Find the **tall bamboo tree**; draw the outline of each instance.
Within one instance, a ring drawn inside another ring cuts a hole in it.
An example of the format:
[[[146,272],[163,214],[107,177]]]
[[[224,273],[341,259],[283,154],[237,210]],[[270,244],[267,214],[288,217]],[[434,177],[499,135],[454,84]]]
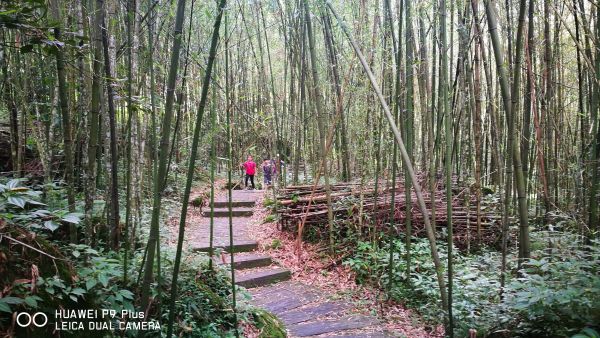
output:
[[[110,167],[111,173],[110,196],[110,239],[109,243],[114,248],[118,248],[120,239],[120,226],[118,188],[118,161],[116,115],[115,102],[114,104],[115,94],[113,79],[113,73],[109,48],[109,40],[106,22],[106,8],[104,8],[104,0],[97,0],[97,10],[101,11],[101,31],[103,51],[104,71],[106,79],[105,83],[107,94],[108,112],[110,135]]]
[[[313,89],[315,100],[315,105],[317,117],[317,124],[319,132],[319,150],[324,162],[322,169],[325,182],[325,186],[328,210],[329,237],[330,249],[333,252],[335,244],[334,240],[333,217],[329,172],[327,161],[325,157],[326,151],[325,143],[326,137],[325,125],[327,124],[325,112],[325,108],[322,101],[322,95],[320,89],[320,84],[317,63],[316,49],[309,9],[308,0],[304,0],[304,13],[306,25],[307,36],[309,44],[309,51],[311,67],[311,72],[313,83]]]
[[[69,101],[67,83],[67,76],[65,66],[65,59],[64,44],[56,44],[55,57],[56,55],[56,70],[58,86],[58,94],[60,106],[63,134],[63,143],[65,158],[65,177],[67,192],[68,208],[71,212],[75,211],[75,198],[73,170],[74,163],[73,158],[72,132],[71,127],[71,113],[69,105]],[[61,9],[57,0],[52,0],[51,5],[52,16],[57,23],[53,30],[54,38],[58,41],[62,41],[61,14]],[[77,226],[71,223],[69,231],[70,235],[70,239],[72,243],[76,243],[78,238],[77,233]]]
[[[196,164],[196,160],[200,138],[200,132],[209,89],[211,81],[212,70],[217,52],[217,46],[219,38],[219,32],[221,21],[225,8],[226,0],[221,0],[218,6],[212,35],[211,42],[198,109],[194,130],[190,156],[189,157],[187,178],[182,203],[182,208],[180,218],[176,253],[173,270],[173,275],[171,285],[171,293],[169,311],[169,317],[167,333],[167,337],[170,337],[173,331],[173,323],[175,315],[175,305],[177,297],[177,284],[182,255],[188,204],[194,176]]]
[[[453,118],[451,109],[448,103],[448,67],[446,21],[446,0],[441,0],[439,9],[440,21],[440,59],[441,63],[440,68],[440,81],[439,86],[440,90],[439,99],[439,106],[444,117],[445,121],[445,141],[446,145],[444,162],[445,166],[445,190],[446,194],[447,232],[448,256],[447,269],[448,291],[448,299],[447,304],[448,320],[446,332],[448,336],[454,337],[454,324],[452,308],[453,300],[453,237],[452,210],[453,212],[452,197],[452,146],[454,143],[452,129]]]
[[[486,13],[496,64],[505,111],[508,130],[508,141],[511,151],[515,185],[517,189],[519,224],[519,258],[524,259],[529,258],[530,253],[529,244],[529,227],[525,180],[522,169],[519,144],[515,136],[514,117],[518,102],[518,92],[519,88],[524,30],[526,4],[526,0],[520,0],[519,13],[519,22],[517,30],[517,39],[516,43],[514,65],[515,63],[512,87],[512,93],[509,89],[510,79],[507,74],[504,63],[498,33],[497,15],[494,11],[492,0],[485,1]]]
[[[164,189],[163,183],[167,173],[167,165],[171,125],[173,114],[173,108],[177,75],[179,67],[179,59],[181,48],[183,32],[183,26],[185,11],[185,0],[178,0],[173,39],[173,43],[167,85],[165,108],[161,130],[162,132],[159,149],[157,174],[154,180],[152,216],[150,226],[150,232],[147,245],[147,252],[144,271],[143,283],[141,287],[141,310],[147,312],[149,303],[150,291],[150,286],[153,280],[154,260],[156,251],[159,247],[159,225],[162,200],[162,193]]]

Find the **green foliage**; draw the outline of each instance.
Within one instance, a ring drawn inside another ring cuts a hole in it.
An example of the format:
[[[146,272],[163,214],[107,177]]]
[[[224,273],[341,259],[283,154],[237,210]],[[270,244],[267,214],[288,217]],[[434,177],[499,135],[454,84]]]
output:
[[[4,312],[12,314],[11,306],[25,305],[32,309],[38,309],[38,301],[43,300],[40,297],[33,295],[29,296],[22,298],[11,296],[7,296],[0,299],[0,312]]]
[[[205,200],[205,196],[201,195],[196,197],[191,200],[191,204],[195,207],[200,207],[204,205]]]
[[[79,224],[81,215],[67,211],[39,201],[42,195],[39,186],[23,186],[24,180],[10,180],[0,185],[0,218],[6,222],[0,222],[0,229],[7,238],[0,241],[0,269],[0,282],[5,286],[1,292],[0,311],[8,313],[21,310],[34,310],[53,314],[56,309],[91,309],[110,308],[119,311],[124,309],[133,310],[134,296],[131,286],[122,284],[122,258],[119,253],[112,251],[104,252],[85,245],[64,244],[55,235],[64,226],[70,224]],[[52,186],[45,185],[46,199],[64,199],[64,190],[48,190]],[[0,318],[0,327],[6,327],[6,323],[11,320],[9,316]],[[45,328],[40,328],[35,334],[48,335]]]
[[[4,1],[0,2],[0,27],[15,28],[15,29],[36,30],[39,21],[46,16],[47,12],[46,4],[44,0],[27,0],[23,1]]]
[[[24,283],[18,283],[19,288],[13,290],[21,290],[21,286],[26,288],[22,290],[39,290],[40,293],[50,298],[65,299],[70,299],[74,302],[78,302],[79,297],[93,299],[98,305],[106,308],[121,309],[133,309],[132,303],[133,297],[133,293],[126,289],[119,287],[119,277],[122,276],[122,268],[119,260],[100,255],[98,252],[84,245],[72,245],[71,254],[75,259],[77,275],[71,281],[67,281],[56,275],[47,277],[39,276],[34,286],[31,285],[31,281]],[[29,305],[35,304],[25,301]]]
[[[208,261],[204,255],[189,252],[185,257],[185,263],[181,265],[178,281],[178,298],[176,302],[176,326],[175,333],[184,337],[221,337],[223,333],[231,331],[234,327],[234,317],[232,312],[231,281],[227,271],[217,266],[214,271],[208,268]],[[165,306],[157,316],[161,322],[166,322],[169,314]],[[238,318],[249,320],[251,315],[243,311],[238,314]],[[165,279],[170,280],[172,270],[166,271]],[[238,307],[240,307],[240,299],[238,299]],[[166,294],[167,290],[160,291]],[[162,328],[166,331],[166,326]]]
[[[543,336],[562,336],[575,333],[579,328],[589,323],[600,323],[600,250],[597,244],[580,250],[573,249],[570,253],[564,252],[560,255],[544,256],[538,259],[531,259],[519,272],[521,276],[507,285],[504,305],[504,310],[512,314],[512,317],[521,319],[515,324],[515,331],[533,333]]]
[[[89,294],[95,294],[95,297],[101,301],[100,305],[104,308],[134,310],[133,303],[134,294],[128,289],[132,286],[122,285],[121,280],[123,275],[122,258],[120,255],[114,252],[103,253],[95,250],[85,245],[71,245],[69,247],[70,254],[77,259],[78,264],[76,268],[80,282],[80,286]]]
[[[265,196],[265,197],[262,203],[264,207],[268,209],[271,213],[272,214],[267,215],[263,221],[263,223],[270,223],[278,221],[279,217],[277,213],[275,212],[278,206],[279,202],[275,199],[271,198],[273,196]]]
[[[275,200],[271,198],[266,196],[262,202],[264,207],[270,207],[275,204]]]
[[[276,207],[281,207],[281,203],[276,199],[273,199],[272,196],[268,195],[270,196],[265,196],[265,197],[262,203],[264,207],[268,208],[269,210],[274,211]]]
[[[271,214],[269,215],[268,215],[264,218],[263,223],[271,223],[277,221],[277,215]]]
[[[434,267],[430,254],[429,245],[426,239],[414,239],[411,248],[411,273],[410,287],[404,288],[403,286],[408,284],[406,262],[404,255],[404,241],[401,237],[393,241],[394,249],[394,267],[393,271],[394,293],[397,298],[402,298],[416,306],[431,301],[437,300],[438,294],[437,284],[435,280]],[[389,242],[386,246],[381,247],[370,242],[358,242],[355,253],[342,263],[352,268],[357,274],[357,282],[362,283],[376,283],[380,287],[387,287],[389,283]],[[445,247],[441,242],[439,248],[441,258],[447,257]]]
[[[287,335],[283,324],[277,317],[270,313],[264,310],[260,309],[256,309],[252,314],[257,327],[260,331],[259,338],[285,338]]]
[[[593,329],[588,327],[589,328],[585,328],[579,332],[579,333],[572,336],[571,338],[600,338],[600,334],[599,332]]]
[[[500,253],[491,251],[470,256],[457,254],[455,258],[454,309],[457,336],[467,336],[469,329],[474,328],[484,335],[507,330],[514,336],[559,337],[574,334],[587,323],[600,323],[600,249],[596,242],[593,246],[582,248],[571,246],[555,247],[554,252],[540,251],[533,253],[538,258],[529,260],[521,270],[516,271],[516,257],[509,257],[505,288],[502,300],[500,296]],[[394,240],[394,281],[390,296],[418,311],[429,322],[443,323],[444,313],[439,307],[437,282],[426,239],[413,239],[411,250],[411,278],[407,281],[405,259],[400,253],[405,253],[403,238]],[[357,282],[373,284],[381,288],[389,286],[389,244],[381,247],[368,242],[359,242],[354,253],[343,262],[356,272]],[[442,260],[446,257],[446,246],[440,242],[438,247]],[[516,274],[509,274],[512,269]]]
[[[356,274],[356,280],[358,284],[373,283],[381,280],[388,264],[388,256],[384,250],[376,250],[371,242],[365,242],[359,241],[356,246],[356,251],[354,255],[344,260],[343,264],[351,268]]]
[[[53,254],[57,256],[58,260],[53,260],[55,264],[48,264],[41,260],[39,253],[32,256],[20,255],[24,259],[19,259],[18,254],[14,252],[9,252],[11,268],[11,279],[2,278],[7,282],[4,292],[4,297],[0,298],[0,312],[12,313],[14,311],[40,311],[52,315],[56,309],[99,309],[108,308],[120,311],[125,309],[133,311],[134,294],[128,286],[122,284],[121,276],[123,274],[120,261],[114,252],[102,253],[83,245],[75,245],[63,246],[59,249],[44,241],[30,243],[40,245],[45,251],[56,250]],[[35,335],[50,336],[52,326],[36,329]],[[4,327],[11,320],[11,316],[0,317],[0,327]],[[65,256],[58,256],[62,252]],[[17,337],[22,333],[17,332]]]
[[[48,208],[47,204],[40,202],[42,192],[31,187],[23,186],[24,179],[12,179],[4,184],[0,184],[0,217],[12,224],[21,226],[29,230],[48,230],[52,232],[69,223],[77,225],[81,222],[82,213],[71,213],[66,210]]]
[[[281,241],[278,239],[273,239],[271,243],[265,248],[267,250],[272,249],[276,250],[280,248],[282,245]]]
[[[41,260],[37,251],[27,256],[18,254],[21,250],[10,251],[6,246],[7,240],[0,242],[0,252],[9,258],[11,276],[3,275],[1,280],[11,286],[0,298],[0,313],[9,313],[20,310],[33,310],[51,313],[56,309],[96,309],[133,310],[139,293],[134,277],[127,284],[123,283],[123,252],[106,251],[79,244],[63,244],[44,240],[45,233],[43,232],[27,245],[37,247],[58,258],[53,265]],[[227,271],[219,269],[209,271],[206,257],[199,254],[187,253],[180,272],[178,286],[179,294],[176,306],[177,334],[183,337],[221,337],[225,335],[233,336],[234,318],[232,313],[231,280]],[[23,234],[31,234],[31,224],[40,221],[29,215],[38,204],[28,202],[28,198],[38,197],[34,190],[22,187],[13,182],[3,186],[3,212],[10,215],[9,223],[19,221],[19,226],[8,228],[12,237],[23,239]],[[153,297],[158,300],[168,299],[174,256],[174,249],[166,247],[161,258],[162,282],[153,287]],[[137,276],[143,255],[143,249],[134,250],[128,276]],[[243,321],[255,321],[250,309],[245,309],[243,300],[238,298],[238,318]],[[165,324],[168,316],[168,306],[157,306],[152,309],[151,318],[155,318]],[[22,196],[25,201],[25,209],[18,205],[8,203],[8,196]],[[0,327],[8,327],[11,316],[1,316]],[[49,215],[60,215],[60,210],[49,209]],[[69,215],[63,215],[60,221],[69,222]],[[0,271],[7,271],[9,266],[0,264]],[[31,267],[32,261],[40,266],[40,270]],[[36,278],[23,278],[32,273]],[[48,332],[35,332],[40,335],[48,335]],[[161,325],[165,331],[167,325]]]

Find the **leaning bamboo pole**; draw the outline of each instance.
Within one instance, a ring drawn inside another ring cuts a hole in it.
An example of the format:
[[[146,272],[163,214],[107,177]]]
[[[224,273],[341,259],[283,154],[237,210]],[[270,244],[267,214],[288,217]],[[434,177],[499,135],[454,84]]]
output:
[[[342,18],[337,13],[329,1],[326,4],[338,21],[356,53],[364,69],[381,104],[387,119],[394,134],[400,150],[402,158],[405,163],[410,178],[414,183],[414,189],[416,193],[419,206],[423,214],[425,226],[436,271],[437,279],[440,290],[440,296],[443,308],[447,308],[447,297],[444,278],[442,274],[443,270],[437,249],[434,230],[431,225],[429,219],[428,211],[425,203],[420,185],[416,183],[417,181],[415,173],[410,158],[399,130],[394,121],[393,116],[383,96],[374,76],[361,51]]]
[[[206,105],[209,87],[210,87],[212,70],[216,56],[219,37],[219,31],[224,10],[225,10],[226,0],[221,0],[217,9],[218,13],[215,19],[205,74],[193,134],[192,146],[188,164],[188,170],[183,198],[179,225],[176,255],[174,263],[169,310],[167,336],[171,337],[173,330],[173,326],[175,315],[175,304],[177,297],[177,283],[183,250],[183,246],[188,204],[194,175],[195,164],[200,140],[200,131]],[[232,272],[233,311],[235,316],[235,277]],[[229,203],[230,215],[230,234],[231,242],[233,237],[231,233],[231,202]],[[229,178],[229,184],[231,180],[231,156],[230,157]],[[231,200],[231,185],[229,185],[229,192]],[[232,261],[231,265],[233,269],[233,253],[231,256]],[[235,322],[237,335],[237,319]],[[229,122],[228,125],[228,135],[229,133]],[[230,156],[232,151],[229,151]]]

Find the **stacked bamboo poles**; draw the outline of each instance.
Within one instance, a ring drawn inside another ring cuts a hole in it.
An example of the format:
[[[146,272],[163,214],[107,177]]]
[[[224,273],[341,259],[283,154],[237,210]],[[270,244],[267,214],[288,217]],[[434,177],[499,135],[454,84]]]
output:
[[[404,182],[400,181],[395,188],[379,186],[375,195],[375,184],[364,185],[361,190],[360,183],[340,183],[331,185],[332,210],[337,223],[358,224],[360,219],[368,219],[378,230],[389,231],[390,211],[392,204],[392,196],[395,191],[394,208],[394,220],[398,230],[402,231],[406,218],[406,196]],[[481,210],[478,216],[476,194],[470,194],[470,187],[460,186],[453,179],[453,213],[454,237],[455,245],[461,249],[471,248],[478,238],[478,228],[481,233],[481,243],[488,245],[495,245],[500,240],[500,216],[493,212],[494,206],[489,203],[481,202]],[[305,226],[310,226],[320,235],[327,236],[327,198],[324,186],[317,186],[313,195],[311,195],[313,185],[297,185],[280,189],[278,197],[278,206],[279,221],[282,229],[295,232],[299,223],[306,216]],[[428,210],[431,214],[432,201],[435,205],[435,223],[438,229],[445,228],[447,220],[445,187],[438,184],[433,195],[427,190],[423,195]],[[412,191],[412,226],[414,236],[426,236],[422,213],[416,205],[416,194]],[[423,183],[426,174],[418,175],[419,183]]]

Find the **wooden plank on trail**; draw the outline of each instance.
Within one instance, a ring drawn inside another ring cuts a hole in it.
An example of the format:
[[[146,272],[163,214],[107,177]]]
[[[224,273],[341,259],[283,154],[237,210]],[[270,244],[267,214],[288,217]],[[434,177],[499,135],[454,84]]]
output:
[[[368,327],[379,323],[379,321],[371,317],[361,316],[355,316],[334,320],[323,320],[293,325],[289,326],[288,328],[292,334],[301,337],[311,336],[316,335],[360,328]]]
[[[260,271],[246,273],[239,276],[236,273],[236,284],[248,288],[257,287],[269,284],[287,280],[291,278],[291,273],[288,269],[278,268],[279,269],[258,270]]]
[[[298,309],[285,312],[280,314],[279,318],[288,325],[296,324],[318,318],[333,316],[338,316],[344,311],[349,308],[349,305],[337,302],[326,302],[324,303],[319,303]]]

